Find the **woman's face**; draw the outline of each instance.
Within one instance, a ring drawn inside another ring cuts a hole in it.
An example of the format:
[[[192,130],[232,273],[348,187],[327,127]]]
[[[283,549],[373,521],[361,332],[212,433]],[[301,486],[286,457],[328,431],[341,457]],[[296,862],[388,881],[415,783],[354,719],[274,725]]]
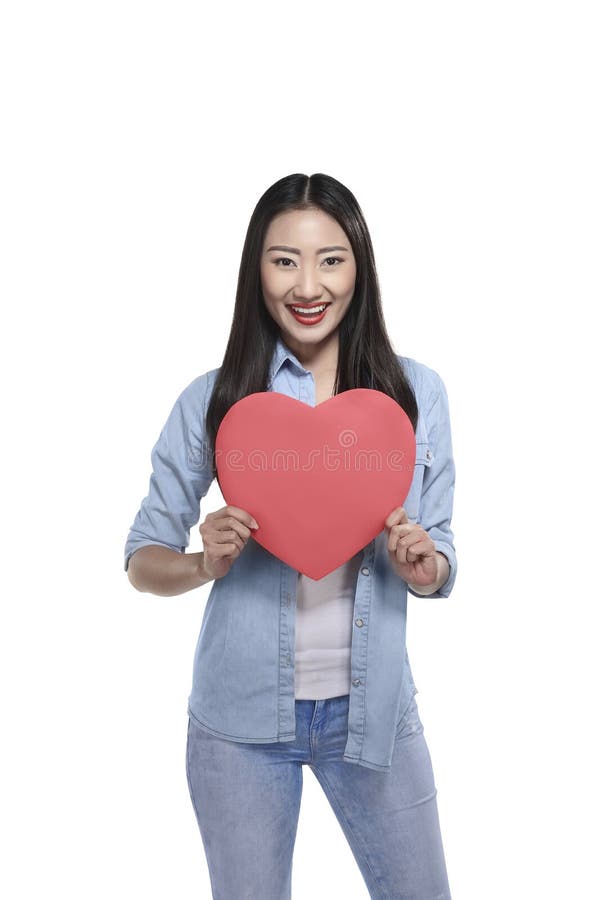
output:
[[[322,342],[336,330],[347,312],[354,292],[356,272],[355,259],[347,236],[335,219],[319,209],[291,210],[274,217],[267,230],[261,260],[261,281],[265,305],[279,328],[285,342],[291,347]],[[326,305],[324,312],[307,318],[300,312],[295,316],[292,307],[319,307]]]

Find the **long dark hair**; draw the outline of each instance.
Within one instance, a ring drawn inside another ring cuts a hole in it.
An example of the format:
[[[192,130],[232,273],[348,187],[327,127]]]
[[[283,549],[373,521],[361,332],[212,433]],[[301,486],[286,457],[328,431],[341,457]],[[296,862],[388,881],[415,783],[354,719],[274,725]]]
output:
[[[266,391],[270,364],[280,330],[266,308],[261,287],[260,262],[266,232],[272,218],[285,211],[319,208],[338,222],[350,241],[356,264],[356,280],[354,294],[346,314],[339,326],[339,351],[334,393],[362,387],[379,390],[396,400],[406,412],[415,431],[418,413],[415,395],[391,344],[384,321],[372,243],[365,219],[356,199],[348,188],[331,176],[318,173],[312,175],[294,174],[283,177],[266,190],[259,200],[250,219],[242,252],[230,335],[206,414],[206,432],[215,477],[215,438],[222,419],[233,404],[249,394]]]

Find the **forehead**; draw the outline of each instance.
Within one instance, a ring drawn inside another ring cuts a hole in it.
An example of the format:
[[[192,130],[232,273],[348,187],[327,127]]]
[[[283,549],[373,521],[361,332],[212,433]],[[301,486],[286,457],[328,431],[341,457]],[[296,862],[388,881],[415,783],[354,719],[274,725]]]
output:
[[[348,243],[345,232],[336,220],[322,210],[318,209],[309,209],[305,210],[290,210],[279,214],[272,219],[266,232],[265,241],[266,246],[275,243],[292,244],[296,246],[302,244],[309,248],[313,246],[320,246],[325,242]]]

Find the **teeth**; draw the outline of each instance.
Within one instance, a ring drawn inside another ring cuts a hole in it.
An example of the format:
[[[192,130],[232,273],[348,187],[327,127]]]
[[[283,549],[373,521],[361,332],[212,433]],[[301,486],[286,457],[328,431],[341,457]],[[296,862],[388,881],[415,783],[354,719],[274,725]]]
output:
[[[292,306],[292,308],[295,312],[303,314],[309,314],[313,315],[322,312],[326,308],[327,304],[325,304],[320,306],[311,308],[310,312],[304,308],[300,307],[296,307]]]

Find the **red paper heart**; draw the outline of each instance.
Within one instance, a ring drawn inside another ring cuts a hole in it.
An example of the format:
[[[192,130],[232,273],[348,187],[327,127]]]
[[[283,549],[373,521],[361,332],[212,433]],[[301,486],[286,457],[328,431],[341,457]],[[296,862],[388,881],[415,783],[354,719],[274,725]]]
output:
[[[298,571],[317,581],[344,563],[380,533],[391,510],[404,504],[412,481],[416,451],[414,430],[406,413],[398,403],[381,391],[362,388],[345,391],[314,407],[278,392],[259,392],[244,397],[230,408],[218,428],[215,446],[218,481],[226,503],[240,507],[255,517],[260,527],[251,534],[259,544]]]

